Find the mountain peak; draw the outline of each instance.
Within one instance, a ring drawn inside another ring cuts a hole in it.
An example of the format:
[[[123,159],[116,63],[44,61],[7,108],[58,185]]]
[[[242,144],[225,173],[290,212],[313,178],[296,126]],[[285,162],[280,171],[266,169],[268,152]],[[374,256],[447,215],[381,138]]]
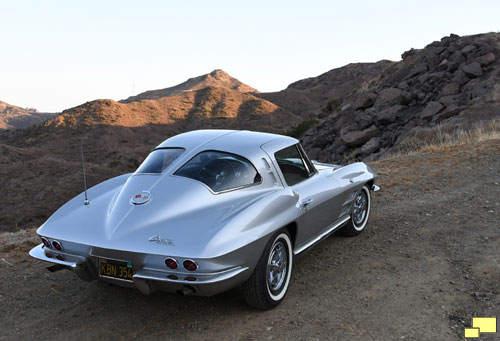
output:
[[[156,99],[171,96],[184,91],[192,91],[201,89],[210,86],[227,88],[241,92],[258,92],[257,90],[247,85],[220,69],[216,69],[209,73],[189,79],[188,80],[175,86],[162,89],[146,91],[135,96],[132,96],[119,102],[127,103],[149,99]]]
[[[221,69],[216,69],[211,72],[210,73],[209,75],[216,77],[230,77],[230,75],[223,70]]]

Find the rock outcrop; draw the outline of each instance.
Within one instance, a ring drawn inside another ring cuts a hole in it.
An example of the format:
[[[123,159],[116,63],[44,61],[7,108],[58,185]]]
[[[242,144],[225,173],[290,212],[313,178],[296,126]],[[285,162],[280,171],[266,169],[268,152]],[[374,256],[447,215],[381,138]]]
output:
[[[303,147],[309,151],[314,159],[335,162],[346,162],[367,159],[372,160],[401,149],[418,134],[419,130],[441,125],[455,129],[467,128],[476,123],[482,121],[500,118],[500,33],[489,33],[480,35],[460,37],[453,34],[432,43],[422,49],[412,49],[403,53],[401,62],[391,62],[378,74],[339,98],[335,98],[336,105],[333,110],[324,109],[318,115],[321,119],[317,125],[306,131],[302,138]]]

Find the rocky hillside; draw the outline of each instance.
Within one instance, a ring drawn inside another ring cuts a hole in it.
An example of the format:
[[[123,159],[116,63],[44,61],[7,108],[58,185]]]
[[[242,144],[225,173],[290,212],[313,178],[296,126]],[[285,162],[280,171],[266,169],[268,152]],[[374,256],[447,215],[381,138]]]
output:
[[[340,68],[333,69],[317,77],[313,77],[297,81],[291,84],[285,89],[279,92],[261,93],[256,94],[256,96],[266,99],[282,107],[303,117],[318,116],[325,107],[330,107],[337,105],[337,99],[342,98],[350,94],[353,90],[362,88],[366,82],[380,75],[392,63],[388,61],[381,61],[376,63],[353,63]]]
[[[321,161],[345,163],[357,160],[373,160],[398,151],[410,150],[445,131],[466,130],[476,123],[500,118],[500,33],[490,33],[481,35],[462,37],[451,35],[418,50],[413,48],[402,55],[403,61],[352,64],[329,71],[319,76],[297,81],[278,93],[261,93],[219,70],[189,80],[174,87],[146,92],[119,102],[111,100],[95,100],[64,111],[56,117],[25,129],[0,131],[0,173],[4,181],[0,182],[0,192],[9,193],[0,209],[0,232],[38,225],[63,203],[81,190],[80,141],[84,142],[85,155],[88,165],[90,186],[118,174],[134,171],[151,149],[170,136],[190,130],[208,128],[245,129],[289,134],[300,137],[310,156]]]
[[[477,122],[500,118],[500,33],[490,33],[481,35],[460,37],[452,34],[428,45],[422,49],[412,49],[404,53],[400,62],[383,63],[380,73],[340,96],[330,98],[329,104],[317,115],[321,121],[304,134],[302,141],[312,157],[325,161],[344,162],[357,159],[366,159],[373,160],[394,152],[408,150],[425,143],[427,139],[432,139],[435,131],[467,130]],[[320,83],[321,75],[312,84]]]
[[[0,174],[3,180],[0,185],[0,190],[7,193],[15,193],[4,200],[4,204],[0,208],[0,231],[14,230],[40,224],[59,206],[82,190],[82,177],[80,159],[80,140],[84,142],[85,156],[88,163],[89,186],[94,185],[112,176],[134,171],[151,150],[168,137],[190,130],[209,128],[242,129],[251,129],[279,133],[300,122],[302,118],[266,100],[253,95],[224,87],[209,86],[196,90],[180,92],[154,100],[145,100],[122,103],[110,100],[96,100],[64,111],[60,115],[41,124],[21,130],[9,131],[0,134]]]
[[[242,92],[258,92],[257,90],[247,85],[232,77],[222,70],[213,70],[211,73],[189,79],[182,83],[175,86],[163,89],[147,91],[137,95],[132,96],[120,102],[126,103],[148,99],[156,99],[173,95],[185,91],[191,91],[201,89],[210,86],[221,87]]]
[[[0,101],[0,129],[22,129],[32,125],[40,123],[44,121],[57,115],[58,114],[52,113],[40,113],[35,110],[37,109],[26,109],[16,106]]]

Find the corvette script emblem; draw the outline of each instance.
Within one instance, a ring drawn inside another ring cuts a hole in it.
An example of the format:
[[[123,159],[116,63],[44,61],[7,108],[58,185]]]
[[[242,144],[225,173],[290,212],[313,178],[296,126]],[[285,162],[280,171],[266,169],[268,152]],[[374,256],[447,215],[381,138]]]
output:
[[[175,245],[173,241],[170,239],[165,239],[158,235],[157,236],[153,236],[148,239],[149,242],[154,242],[167,245],[173,246]]]
[[[132,197],[131,202],[136,205],[141,205],[146,203],[151,200],[152,196],[150,192],[148,191],[143,191],[140,193],[136,194]]]

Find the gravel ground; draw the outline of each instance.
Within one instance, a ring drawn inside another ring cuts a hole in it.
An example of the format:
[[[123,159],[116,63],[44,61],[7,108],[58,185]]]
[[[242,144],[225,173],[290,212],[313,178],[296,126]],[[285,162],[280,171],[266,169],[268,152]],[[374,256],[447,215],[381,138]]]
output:
[[[373,210],[367,230],[356,238],[347,238],[334,235],[295,262],[291,284],[285,301],[273,311],[259,311],[246,307],[240,288],[214,297],[184,297],[163,293],[144,296],[137,291],[108,285],[100,282],[84,283],[67,271],[49,273],[42,262],[31,259],[26,253],[37,242],[33,230],[0,234],[0,278],[0,340],[51,338],[57,340],[80,339],[199,339],[218,340],[222,339],[259,340],[265,339],[312,340],[463,340],[464,327],[470,327],[472,316],[500,316],[500,139],[467,146],[457,146],[438,152],[410,155],[377,162],[371,165],[380,175],[381,191],[373,195]],[[480,340],[499,340],[500,331],[496,334],[481,334]]]

